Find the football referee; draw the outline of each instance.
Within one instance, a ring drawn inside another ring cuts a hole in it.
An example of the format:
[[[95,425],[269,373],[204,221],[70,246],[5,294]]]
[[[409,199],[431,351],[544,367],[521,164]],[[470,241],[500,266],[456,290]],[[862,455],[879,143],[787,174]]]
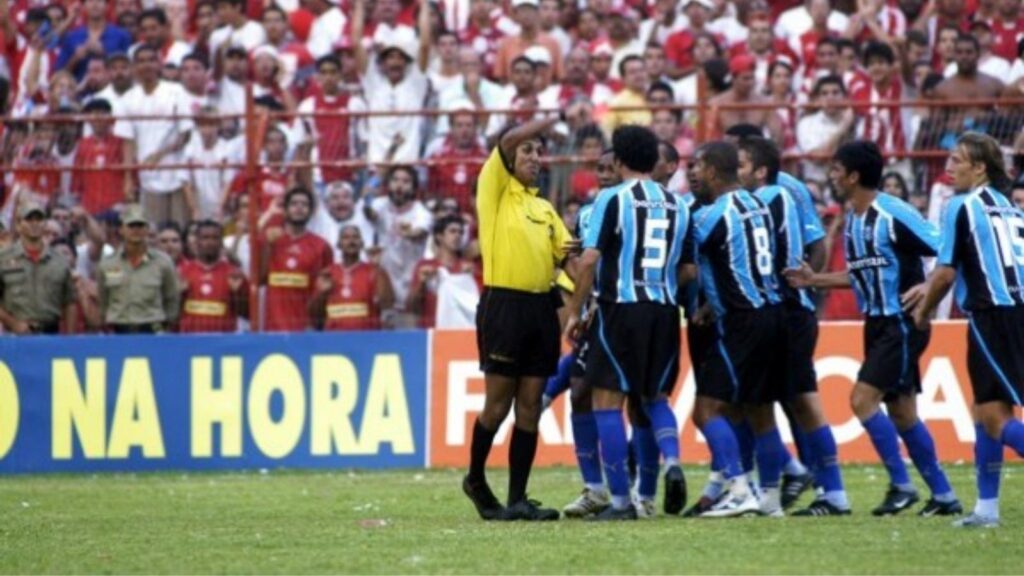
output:
[[[506,131],[483,166],[478,179],[476,202],[485,287],[475,316],[481,370],[485,373],[485,405],[473,429],[470,468],[462,487],[484,520],[555,520],[560,516],[556,510],[539,508],[537,502],[526,499],[526,487],[537,447],[541,400],[546,379],[556,371],[560,348],[560,328],[557,311],[560,301],[552,289],[556,269],[573,246],[573,239],[549,201],[538,196],[537,182],[544,145],[542,134],[557,122],[557,118],[532,121]],[[503,508],[487,484],[484,468],[497,430],[515,402],[515,423],[509,450],[509,483],[507,506]]]

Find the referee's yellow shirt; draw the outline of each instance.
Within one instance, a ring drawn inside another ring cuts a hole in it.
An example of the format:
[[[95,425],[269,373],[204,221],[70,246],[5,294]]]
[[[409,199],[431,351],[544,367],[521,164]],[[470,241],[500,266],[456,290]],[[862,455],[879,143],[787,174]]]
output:
[[[538,189],[526,187],[514,177],[506,165],[499,146],[496,146],[483,166],[478,179],[476,204],[479,230],[479,241],[483,264],[484,286],[536,293],[549,292],[554,281],[556,267],[565,256],[565,244],[572,238],[562,220],[548,201],[538,196]]]

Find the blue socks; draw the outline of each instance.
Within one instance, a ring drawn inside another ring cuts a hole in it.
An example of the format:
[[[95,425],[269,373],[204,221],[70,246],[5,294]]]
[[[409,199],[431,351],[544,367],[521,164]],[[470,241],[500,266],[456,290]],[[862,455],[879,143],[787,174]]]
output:
[[[907,470],[900,454],[898,437],[896,429],[892,422],[885,413],[880,410],[862,422],[870,437],[875,449],[888,471],[891,483],[901,489],[908,489],[911,485]]]
[[[749,474],[754,470],[754,461],[755,435],[752,428],[745,419],[737,423],[728,420],[738,445],[739,455],[743,473]]]
[[[827,493],[844,490],[842,478],[838,463],[836,442],[829,426],[825,425],[805,435],[807,441],[809,453],[812,457],[812,467],[815,478],[815,483]]]
[[[997,499],[999,494],[1001,470],[1004,456],[1002,443],[988,435],[983,425],[975,424],[976,438],[974,450],[976,471],[976,480],[979,498],[983,500]]]
[[[636,447],[638,464],[638,483],[637,492],[641,498],[653,499],[656,494],[659,472],[659,461],[660,455],[659,444],[655,437],[654,427],[645,428],[634,426],[633,431],[633,438]]]
[[[908,452],[915,466],[930,489],[934,498],[940,501],[949,501],[954,498],[952,488],[944,472],[938,462],[934,442],[928,430],[920,420],[910,428],[901,432],[900,435],[907,447]]]
[[[1012,417],[1004,427],[1001,434],[1001,443],[1012,448],[1022,457],[1024,457],[1024,424]]]
[[[786,458],[787,452],[777,428],[773,428],[772,430],[756,437],[755,444],[760,486],[765,489],[779,487],[783,464]]]
[[[713,462],[717,462],[719,471],[725,479],[729,480],[744,473],[740,461],[739,448],[736,437],[727,419],[719,416],[706,422],[702,431],[713,455]]]
[[[603,478],[601,468],[601,457],[598,447],[599,441],[598,426],[593,413],[578,413],[574,412],[571,417],[571,421],[574,439],[576,456],[579,468],[585,484],[590,485],[603,485]]]
[[[627,444],[626,433],[621,410],[616,408],[609,410],[597,410],[593,412],[599,435],[601,456],[605,475],[613,501],[613,506],[621,510],[630,504],[629,493],[629,477],[627,467]]]
[[[575,358],[574,354],[570,353],[560,358],[556,373],[548,379],[543,394],[543,399],[545,407],[566,391],[570,386],[570,379],[571,371]]]
[[[667,466],[678,465],[680,456],[679,435],[677,420],[666,399],[660,399],[645,405],[645,411],[652,424],[652,428],[660,453],[664,458]]]

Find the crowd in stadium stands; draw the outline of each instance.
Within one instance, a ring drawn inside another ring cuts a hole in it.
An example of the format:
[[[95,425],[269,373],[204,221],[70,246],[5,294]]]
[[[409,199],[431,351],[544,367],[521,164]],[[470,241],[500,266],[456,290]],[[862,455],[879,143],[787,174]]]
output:
[[[548,155],[582,159],[550,164],[540,187],[572,224],[576,209],[597,193],[596,161],[617,125],[644,123],[675,148],[673,192],[686,192],[686,161],[699,138],[716,139],[738,124],[758,125],[791,155],[785,168],[808,183],[835,240],[844,217],[827,183],[827,159],[840,143],[854,137],[873,139],[888,156],[885,191],[908,199],[935,223],[953,192],[944,177],[942,156],[906,158],[905,151],[947,151],[964,130],[984,131],[997,138],[1017,163],[1024,158],[1024,57],[1023,0],[112,0],[0,0],[0,166],[0,319],[6,332],[84,332],[234,331],[247,328],[250,264],[260,272],[262,330],[279,331],[430,327],[443,316],[445,325],[461,326],[479,282],[474,220],[474,188],[482,161],[507,124],[562,110],[566,119],[549,136]],[[69,269],[69,291],[53,296],[69,308],[31,304],[28,269],[49,263],[51,255]],[[262,125],[256,172],[246,172],[248,84]],[[840,302],[825,308],[828,318],[856,317],[854,306]],[[840,242],[831,242],[832,270],[842,266]],[[258,251],[250,248],[249,212],[257,223]],[[177,290],[166,291],[167,269],[176,270]],[[706,98],[701,114],[672,105],[693,105]],[[346,116],[337,111],[401,113]],[[1024,183],[1013,198],[1024,205]]]

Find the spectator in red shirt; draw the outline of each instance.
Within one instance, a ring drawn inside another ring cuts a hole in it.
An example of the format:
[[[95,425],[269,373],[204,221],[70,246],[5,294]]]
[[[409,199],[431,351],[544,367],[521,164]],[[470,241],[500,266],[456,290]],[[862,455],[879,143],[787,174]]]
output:
[[[586,202],[595,197],[600,188],[596,173],[597,162],[606,146],[604,135],[599,126],[591,123],[583,126],[576,131],[575,154],[584,159],[570,175],[570,197],[581,202]]]
[[[688,28],[670,35],[665,44],[665,49],[669,64],[669,74],[672,78],[677,79],[691,72],[695,64],[691,52],[697,36],[703,33],[710,33],[706,25],[714,13],[715,7],[712,0],[689,0],[685,5],[685,13],[689,20]],[[718,44],[723,45],[725,39],[719,35],[714,35]]]
[[[480,141],[477,116],[471,112],[473,106],[467,100],[461,110],[453,112],[450,118],[450,129],[448,135],[438,139],[427,149],[426,160],[438,162],[428,166],[428,196],[436,198],[454,198],[459,204],[460,210],[470,210],[477,179],[482,163],[481,159],[487,157],[487,151]]]
[[[359,330],[381,330],[381,312],[394,306],[394,293],[389,274],[377,264],[360,260],[364,245],[360,229],[354,225],[345,225],[341,229],[337,243],[342,255],[342,261],[321,272],[317,279],[316,293],[309,303],[309,311],[313,325],[326,331]]]
[[[71,191],[79,198],[81,204],[90,215],[96,215],[106,211],[125,201],[126,178],[131,178],[130,173],[108,167],[123,163],[122,140],[113,135],[113,126],[112,109],[110,103],[103,99],[93,99],[83,109],[83,113],[92,116],[88,123],[91,129],[92,135],[84,137],[79,143],[75,155],[74,163],[76,168],[92,168],[100,170],[81,170],[73,173]]]
[[[310,327],[307,304],[314,291],[314,282],[321,272],[333,263],[333,250],[323,239],[307,230],[307,224],[311,216],[315,202],[313,194],[306,188],[296,187],[288,191],[284,198],[285,222],[283,229],[274,227],[267,229],[261,253],[261,277],[267,286],[266,295],[266,315],[264,325],[265,331],[303,331]]]
[[[197,250],[196,259],[183,261],[177,266],[183,291],[182,298],[183,304],[179,327],[181,333],[215,332],[233,332],[237,330],[238,318],[248,316],[248,283],[242,271],[223,256],[223,230],[220,224],[210,219],[197,223]]]
[[[906,138],[903,126],[901,109],[898,103],[903,99],[902,86],[895,64],[895,54],[889,45],[875,41],[868,43],[863,52],[864,63],[871,81],[859,89],[851,91],[851,99],[857,102],[871,104],[884,101],[897,102],[887,106],[860,107],[855,109],[861,118],[859,138],[875,142],[883,153],[902,152],[906,150]]]
[[[438,220],[433,226],[433,237],[436,254],[434,258],[420,260],[414,269],[412,283],[406,302],[406,310],[418,316],[418,327],[429,329],[435,327],[437,307],[439,269],[443,268],[451,274],[471,274],[477,277],[478,273],[472,261],[461,258],[465,223],[457,216],[447,216]]]
[[[160,225],[157,231],[156,238],[156,244],[157,248],[166,254],[178,268],[189,259],[185,257],[185,247],[184,234],[181,227],[175,222],[165,222]]]
[[[314,141],[314,162],[335,162],[351,160],[351,138],[350,117],[335,114],[351,111],[350,94],[341,90],[341,64],[337,56],[329,55],[318,59],[316,65],[318,82],[320,89],[318,93],[303,100],[298,109],[299,113],[304,115],[301,123]],[[326,183],[351,180],[352,169],[345,167],[319,167],[316,181]]]
[[[14,161],[13,182],[13,198],[20,202],[31,201],[49,206],[58,190],[60,183],[60,167],[55,151],[57,132],[55,125],[48,122],[38,122],[22,147]]]
[[[1022,0],[998,0],[998,17],[991,22],[992,31],[994,36],[992,46],[992,53],[1009,61],[1013,62],[1018,56],[1018,41],[1024,37],[1024,13],[1022,13]]]

